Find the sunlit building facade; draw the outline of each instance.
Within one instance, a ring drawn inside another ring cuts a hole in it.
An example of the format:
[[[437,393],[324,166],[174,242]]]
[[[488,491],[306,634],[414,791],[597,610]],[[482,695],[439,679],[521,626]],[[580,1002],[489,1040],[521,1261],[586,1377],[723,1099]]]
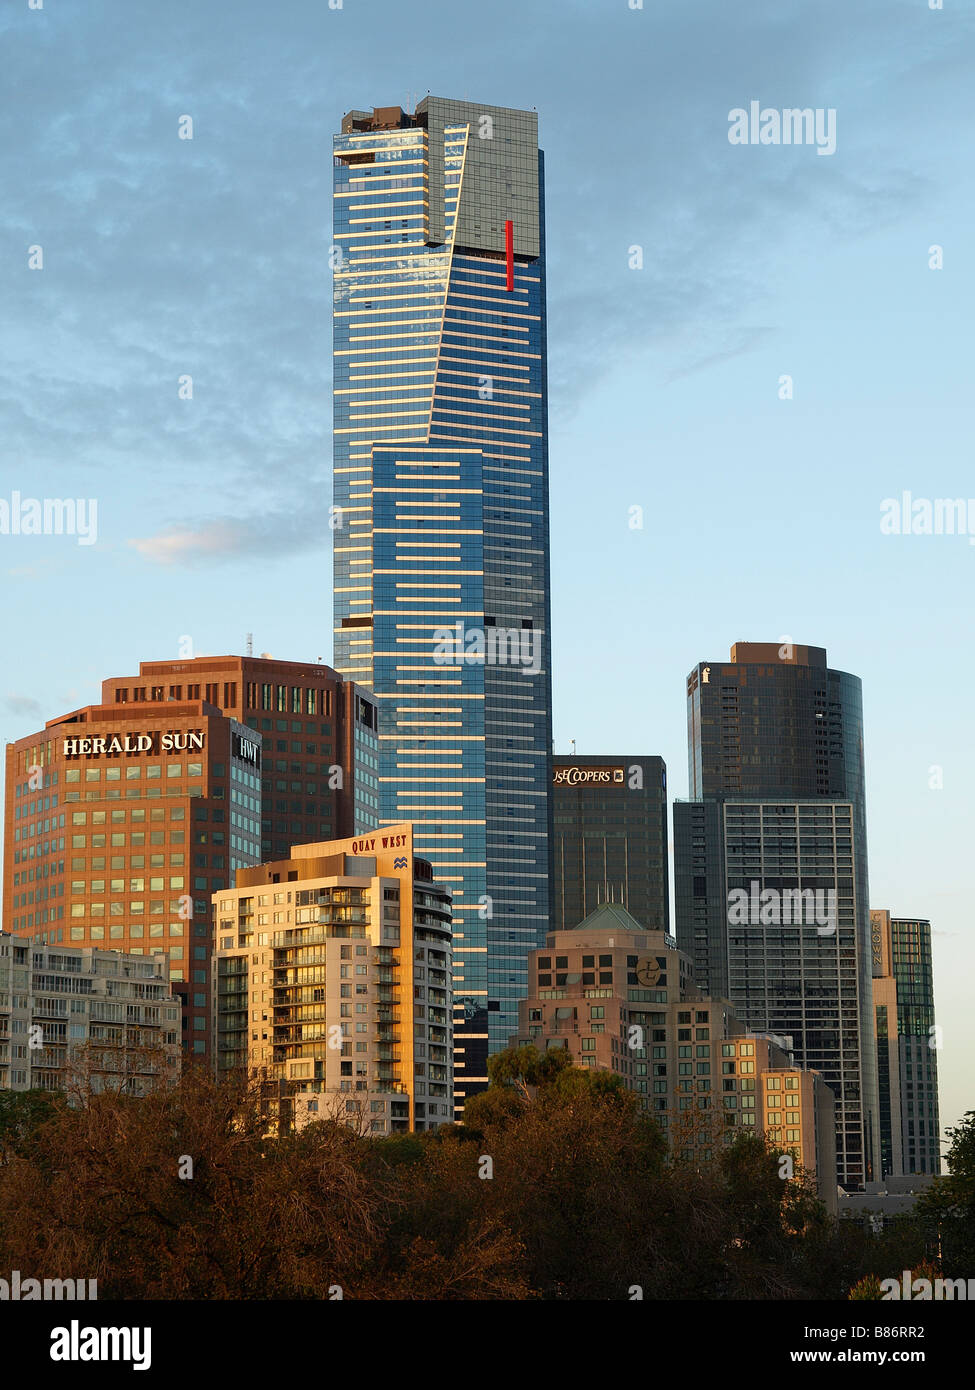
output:
[[[334,146],[334,523],[335,667],[375,695],[379,711],[381,821],[414,823],[417,846],[454,899],[456,1085],[458,1102],[487,1083],[487,1053],[502,1047],[517,1024],[517,1001],[526,991],[528,954],[549,926],[549,793],[551,734],[544,225],[542,164],[535,113],[428,97],[410,115],[397,107],[347,113]]]
[[[265,1083],[271,1129],[299,1129],[314,1119],[338,1119],[374,1136],[435,1128],[452,1120],[451,969],[451,915],[449,894],[434,881],[429,863],[413,854],[412,826],[404,824],[350,839],[294,847],[289,859],[239,871],[235,887],[213,897],[218,929],[214,966],[214,1047],[218,1076],[242,1072]]]

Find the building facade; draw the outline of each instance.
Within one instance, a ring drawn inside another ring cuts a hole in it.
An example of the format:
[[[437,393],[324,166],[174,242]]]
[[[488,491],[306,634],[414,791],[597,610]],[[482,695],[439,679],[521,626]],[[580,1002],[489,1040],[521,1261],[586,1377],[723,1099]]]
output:
[[[874,1002],[879,1085],[882,1179],[941,1174],[941,1158],[937,1060],[939,1039],[935,1025],[930,921],[918,919],[892,918],[889,910],[874,910],[870,912]]]
[[[527,956],[549,926],[551,712],[545,269],[543,171],[535,112],[427,96],[412,114],[395,107],[347,113],[334,143],[334,535],[335,661],[340,672],[371,690],[379,703],[382,823],[414,822],[418,848],[453,895],[457,1102],[486,1085],[488,1052],[502,1046],[517,1023],[517,1002],[527,987]]]
[[[201,699],[261,735],[263,761],[259,767],[262,794],[259,860],[287,858],[291,845],[356,834],[357,830],[376,823],[379,812],[377,716],[375,702],[328,666],[258,657],[229,655],[140,663],[139,676],[104,680],[101,703],[140,706]]]
[[[132,954],[166,954],[175,990],[182,997],[184,1050],[199,1061],[209,1061],[212,933],[211,894],[230,884],[237,868],[290,852],[291,843],[332,837],[336,824],[349,832],[375,821],[378,813],[378,735],[375,703],[328,667],[235,656],[142,664],[139,676],[103,681],[103,702],[49,721],[44,730],[8,745],[5,807],[4,928],[54,944],[102,946]]]
[[[188,1056],[205,1063],[209,1055],[210,958],[212,950],[210,896],[239,866],[260,860],[260,735],[201,700],[154,704],[89,706],[48,722],[44,730],[7,746],[5,819],[4,924],[14,935],[31,937],[43,944],[114,950],[133,956],[166,956],[172,985],[181,998],[183,1047]]]
[[[679,942],[693,957],[699,987],[731,1000],[748,1029],[792,1036],[798,1065],[822,1073],[837,1099],[837,1170],[843,1186],[857,1188],[879,1172],[879,1108],[872,1000],[860,680],[827,667],[824,649],[792,645],[737,643],[729,663],[699,662],[687,680],[690,800],[674,805],[676,931]]]
[[[373,1135],[434,1128],[453,1120],[450,894],[434,880],[429,862],[414,855],[412,827],[404,822],[351,839],[294,847],[290,859],[239,871],[235,888],[214,895],[218,941],[214,962],[214,1047],[219,1075],[242,1071],[267,1083],[274,1123],[279,1129],[298,1128],[313,1119],[340,1118]]]
[[[165,957],[160,955],[147,959],[103,949],[76,949],[41,945],[0,932],[0,1090],[71,1090],[72,1086],[115,1090],[128,1095],[141,1095],[178,1075],[180,1002],[169,987]]]
[[[552,927],[568,931],[586,918],[603,901],[620,903],[634,918],[655,930],[669,931],[668,828],[666,766],[660,757],[589,755],[553,759],[553,892]]]
[[[574,1066],[617,1073],[668,1137],[669,1147],[683,1158],[708,1157],[742,1131],[765,1134],[815,1176],[821,1198],[834,1212],[836,1195],[836,1135],[833,1094],[821,1076],[796,1066],[790,1039],[747,1032],[728,1001],[709,998],[694,986],[691,960],[668,933],[646,930],[618,904],[604,903],[574,929],[549,933],[545,947],[532,954],[530,993],[519,1007],[520,1027],[509,1044],[567,1048]]]

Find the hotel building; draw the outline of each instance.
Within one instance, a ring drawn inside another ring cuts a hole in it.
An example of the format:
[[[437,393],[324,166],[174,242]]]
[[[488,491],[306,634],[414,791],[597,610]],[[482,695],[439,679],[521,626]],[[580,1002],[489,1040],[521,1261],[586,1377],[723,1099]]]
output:
[[[691,961],[668,933],[647,930],[619,905],[605,902],[573,930],[550,932],[544,948],[532,954],[530,996],[519,1005],[520,1027],[510,1044],[567,1048],[576,1067],[616,1072],[639,1097],[681,1158],[711,1157],[716,1146],[731,1142],[738,1132],[762,1132],[816,1176],[821,1199],[835,1212],[836,1186],[836,1136],[833,1095],[821,1075],[796,1067],[789,1038],[746,1032],[729,1001],[709,998],[694,987]]]
[[[75,1075],[78,1084],[140,1096],[177,1073],[179,1065],[179,1000],[170,992],[164,955],[145,958],[104,950],[43,946],[0,932],[0,1090],[59,1090]]]
[[[550,924],[551,713],[546,334],[543,172],[535,112],[427,96],[411,114],[393,106],[347,113],[334,143],[333,317],[334,341],[335,664],[344,675],[373,691],[379,706],[381,823],[414,822],[418,849],[453,896],[457,1105],[487,1083],[487,1058],[517,1026],[517,1003],[527,988],[527,959]]]
[[[405,822],[345,840],[293,847],[290,859],[238,871],[235,888],[214,895],[218,944],[214,959],[214,1047],[219,1075],[241,1070],[266,1082],[274,1123],[284,1130],[317,1119],[340,1118],[373,1135],[435,1128],[452,1120],[451,913],[449,893],[434,880],[429,862],[414,855],[413,828]]]
[[[604,901],[618,902],[638,920],[657,930],[669,931],[668,832],[666,768],[661,757],[588,755],[569,758],[555,756],[553,764],[553,852],[554,870],[552,927],[564,931],[576,926]]]
[[[889,910],[874,910],[870,912],[874,1003],[879,1084],[882,1179],[941,1173],[937,1055],[938,1043],[934,1011],[930,921],[891,917]]]

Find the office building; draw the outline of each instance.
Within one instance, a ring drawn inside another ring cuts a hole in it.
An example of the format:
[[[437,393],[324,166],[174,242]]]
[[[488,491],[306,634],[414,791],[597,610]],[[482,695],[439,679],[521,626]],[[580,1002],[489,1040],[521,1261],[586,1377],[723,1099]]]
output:
[[[212,932],[211,894],[231,883],[236,868],[270,858],[273,847],[286,856],[292,843],[331,836],[336,824],[349,831],[374,821],[378,810],[378,745],[374,702],[327,667],[235,656],[142,664],[139,676],[103,681],[103,702],[49,721],[44,730],[8,745],[5,813],[4,926],[54,944],[102,946],[135,954],[166,954],[174,987],[183,1000],[183,1048],[198,1061],[209,1060]]]
[[[509,1044],[567,1048],[576,1067],[615,1072],[639,1096],[680,1157],[709,1156],[741,1132],[764,1133],[816,1177],[821,1198],[834,1211],[836,1192],[836,1135],[833,1094],[821,1076],[796,1066],[790,1039],[747,1032],[728,1001],[709,998],[694,986],[691,961],[667,932],[646,930],[620,905],[605,902],[573,930],[550,932],[544,948],[532,953],[530,994],[519,1006],[519,1028]]]
[[[140,663],[139,676],[111,678],[103,682],[102,703],[135,706],[200,699],[261,734],[263,765],[259,767],[262,786],[260,860],[287,858],[291,845],[356,834],[357,830],[376,823],[378,815],[378,740],[375,702],[326,665],[275,660],[269,657],[227,655]]]
[[[179,1000],[170,991],[165,956],[139,957],[105,949],[47,946],[0,932],[0,1090],[48,1090],[109,1089],[137,1097],[176,1077],[179,1067]]]
[[[457,1102],[486,1085],[488,1051],[505,1046],[527,985],[527,956],[550,924],[551,715],[544,201],[536,112],[427,96],[411,114],[393,106],[347,113],[334,143],[334,521],[335,665],[344,675],[374,692],[380,712],[381,821],[414,823],[418,848],[453,895]]]
[[[260,735],[201,700],[152,704],[88,706],[49,721],[43,730],[7,746],[5,817],[4,924],[14,935],[31,937],[45,944],[115,950],[134,956],[167,956],[170,979],[183,1004],[183,1049],[199,1062],[207,1060],[209,1032],[209,972],[212,943],[209,897],[240,866],[260,858]]]
[[[434,880],[429,862],[414,855],[412,827],[406,823],[372,831],[356,838],[294,847],[288,860],[239,870],[235,887],[214,895],[218,942],[214,960],[214,1047],[219,1075],[240,1071],[265,1083],[273,1126],[284,1131],[316,1119],[339,1118],[372,1135],[433,1128],[452,1121],[451,914],[449,894]]]
[[[796,800],[822,797],[850,801],[857,807],[857,821],[865,817],[862,711],[862,689],[859,677],[826,667],[826,649],[793,644],[739,642],[732,646],[729,662],[700,662],[687,677],[689,799],[693,801],[723,796],[741,799]]]
[[[892,918],[889,910],[874,910],[870,912],[874,1003],[879,1085],[882,1180],[941,1174],[937,1056],[938,1040],[934,1012],[930,922],[918,919]]]
[[[693,956],[697,984],[712,995],[730,998],[748,1030],[790,1035],[799,1066],[821,1073],[837,1097],[837,1173],[842,1186],[853,1189],[875,1178],[879,1162],[879,1116],[872,1002],[860,680],[827,667],[824,649],[792,645],[737,643],[728,662],[700,662],[687,677],[690,800],[674,805],[676,933],[681,946]]]
[[[669,931],[668,836],[666,766],[660,757],[589,755],[566,758],[555,755],[553,763],[553,891],[552,928],[565,931],[579,925],[602,901],[618,902],[638,920],[655,930]]]

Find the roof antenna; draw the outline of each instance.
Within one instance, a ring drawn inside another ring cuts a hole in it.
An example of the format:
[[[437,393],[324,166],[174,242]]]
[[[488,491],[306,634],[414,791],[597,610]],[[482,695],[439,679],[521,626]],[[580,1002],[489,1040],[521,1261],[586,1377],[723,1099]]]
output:
[[[253,657],[253,634],[249,632],[246,636],[246,654],[248,658]]]

